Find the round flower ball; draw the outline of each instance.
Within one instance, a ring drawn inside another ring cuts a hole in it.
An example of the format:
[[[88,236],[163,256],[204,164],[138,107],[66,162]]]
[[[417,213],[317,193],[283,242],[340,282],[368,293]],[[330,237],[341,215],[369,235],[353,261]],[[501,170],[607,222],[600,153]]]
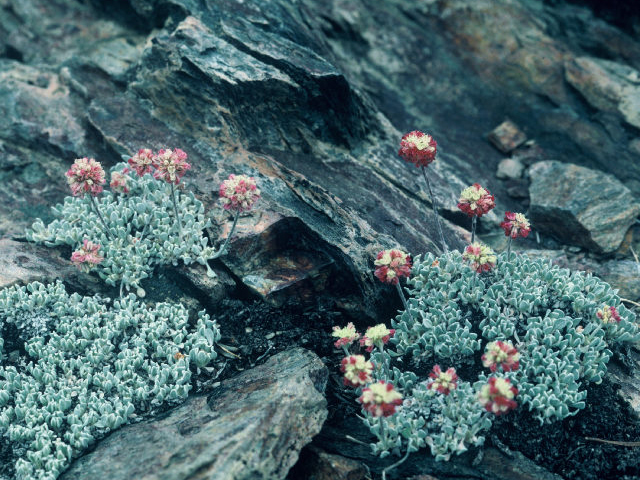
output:
[[[398,154],[406,161],[412,163],[417,167],[426,167],[435,160],[437,151],[437,142],[429,135],[419,131],[413,131],[406,134],[402,137]]]

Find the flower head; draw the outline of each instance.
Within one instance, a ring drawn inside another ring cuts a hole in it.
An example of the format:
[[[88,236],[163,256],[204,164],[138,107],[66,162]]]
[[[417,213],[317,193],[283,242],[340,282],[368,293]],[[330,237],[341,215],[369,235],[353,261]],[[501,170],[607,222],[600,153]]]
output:
[[[458,208],[471,217],[475,215],[479,217],[487,213],[495,207],[495,200],[493,195],[487,190],[482,187],[477,183],[476,183],[471,186],[464,189],[461,193],[458,202]]]
[[[102,186],[106,182],[105,177],[105,173],[100,163],[92,158],[83,157],[85,158],[76,159],[71,167],[65,174],[73,196],[83,197],[86,192],[95,197],[104,190]]]
[[[479,242],[476,242],[468,246],[467,246],[463,254],[463,259],[469,261],[472,269],[476,270],[477,273],[490,270],[495,266],[496,260],[496,256],[493,250],[489,247]]]
[[[361,346],[367,346],[366,351],[371,352],[375,346],[381,349],[383,345],[388,343],[390,339],[395,333],[395,329],[389,329],[383,324],[379,324],[375,326],[369,327],[366,331],[365,336],[360,339]]]
[[[380,251],[377,256],[374,265],[377,267],[374,274],[380,281],[393,284],[397,284],[400,277],[409,277],[411,272],[412,264],[410,255],[400,250],[394,249]]]
[[[110,187],[113,191],[125,194],[129,192],[128,183],[128,175],[129,169],[125,168],[122,172],[111,172],[111,178]]]
[[[371,374],[374,367],[372,362],[365,359],[364,355],[351,355],[343,359],[341,363],[341,370],[344,374],[344,384],[347,386],[360,387],[372,382]]]
[[[434,389],[442,394],[447,395],[453,390],[457,388],[457,382],[458,378],[456,371],[453,367],[448,368],[445,372],[442,371],[439,365],[435,365],[429,376],[433,381],[428,384],[428,389]]]
[[[346,327],[341,328],[337,326],[333,326],[332,338],[333,336],[339,339],[333,344],[337,348],[346,347],[355,341],[360,338],[360,334],[356,331],[355,327],[352,322],[349,322]]]
[[[615,322],[617,323],[621,321],[621,318],[616,308],[612,306],[604,305],[604,307],[596,312],[596,317],[606,324]]]
[[[154,163],[154,152],[150,149],[140,149],[135,155],[128,160],[128,164],[131,166],[138,176],[142,177],[146,173],[150,173],[153,171]]]
[[[254,178],[243,175],[236,175],[232,174],[220,185],[219,194],[224,209],[241,212],[250,210],[255,202],[260,198],[260,190],[258,189]]]
[[[87,272],[91,270],[96,265],[100,263],[104,258],[97,253],[101,247],[101,246],[85,239],[84,238],[83,245],[80,249],[73,252],[71,256],[71,261],[79,268]]]
[[[414,163],[416,167],[422,167],[427,166],[435,160],[437,149],[437,143],[430,135],[417,131],[413,131],[404,135],[401,140],[400,149],[398,153],[403,159],[409,162]]]
[[[488,368],[493,372],[495,372],[499,366],[506,372],[518,370],[520,355],[515,347],[509,342],[495,341],[487,344],[485,354],[482,355],[482,360],[484,368]]]
[[[161,149],[153,158],[153,164],[156,169],[153,175],[155,179],[161,180],[178,185],[183,175],[191,168],[190,164],[186,162],[187,154],[182,150],[177,148],[175,149]]]
[[[514,239],[520,236],[524,238],[527,237],[531,230],[529,220],[521,213],[515,213],[506,211],[504,220],[499,226],[504,229],[505,235]]]
[[[509,410],[517,408],[517,403],[514,399],[518,392],[516,388],[512,386],[509,379],[498,377],[490,377],[488,383],[483,386],[478,394],[478,398],[480,402],[485,408],[488,411],[498,415],[505,413]]]
[[[387,383],[381,380],[379,382],[371,384],[367,387],[363,389],[362,394],[357,400],[364,406],[362,407],[375,417],[394,415],[396,406],[402,405],[402,394],[396,391],[391,383]]]

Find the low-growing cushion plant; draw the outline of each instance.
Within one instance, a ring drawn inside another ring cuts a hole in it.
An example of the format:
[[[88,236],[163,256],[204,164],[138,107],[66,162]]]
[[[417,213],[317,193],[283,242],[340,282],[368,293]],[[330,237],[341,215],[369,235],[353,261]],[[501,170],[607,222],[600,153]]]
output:
[[[501,226],[509,240],[507,252],[497,256],[489,246],[474,241],[461,253],[456,251],[418,256],[411,267],[411,256],[399,250],[381,251],[375,263],[377,277],[383,281],[393,278],[405,308],[392,322],[392,330],[382,324],[369,328],[360,341],[371,354],[368,360],[363,355],[351,355],[348,348],[361,336],[351,324],[346,328],[334,327],[335,344],[348,355],[341,363],[346,386],[355,388],[363,408],[363,419],[378,440],[371,447],[382,456],[406,452],[401,460],[383,470],[382,476],[405,460],[413,452],[428,446],[437,460],[447,460],[473,446],[480,446],[496,415],[502,415],[515,408],[525,409],[542,424],[563,419],[586,407],[586,382],[600,383],[607,371],[607,363],[615,350],[640,339],[636,316],[623,305],[615,290],[605,282],[589,274],[562,269],[545,260],[510,254],[511,240],[529,235],[531,228],[524,214],[507,212]],[[475,233],[476,218],[495,207],[494,197],[477,183],[461,193],[459,208],[473,217],[472,239]],[[400,156],[408,148],[429,153],[429,163],[435,159],[435,140],[432,147],[413,133],[402,138]],[[400,277],[407,277],[408,300],[399,285]],[[387,258],[384,272],[380,272],[381,258]],[[387,251],[403,261],[393,263]]]
[[[188,311],[180,304],[160,303],[148,308],[132,294],[113,301],[97,297],[68,294],[61,283],[46,285],[35,282],[22,287],[15,286],[0,291],[0,434],[11,447],[16,480],[55,480],[72,460],[101,437],[143,413],[184,400],[192,387],[192,372],[210,363],[217,356],[214,347],[220,336],[217,324],[203,311],[190,321]]]
[[[95,265],[95,271],[108,285],[121,287],[121,291],[139,290],[141,280],[151,276],[154,268],[159,265],[199,262],[209,268],[207,262],[215,253],[202,231],[211,225],[210,220],[206,217],[203,205],[190,191],[172,192],[171,184],[157,180],[149,172],[140,177],[127,171],[127,164],[118,164],[110,171],[125,177],[127,191],[101,191],[99,197],[84,198],[73,196],[65,198],[64,203],[52,208],[56,220],[46,226],[38,219],[27,232],[27,239],[50,246],[67,245],[77,251],[86,239],[101,247],[99,251],[103,259]],[[180,212],[180,223],[176,219],[176,211]],[[174,209],[173,197],[177,205]]]

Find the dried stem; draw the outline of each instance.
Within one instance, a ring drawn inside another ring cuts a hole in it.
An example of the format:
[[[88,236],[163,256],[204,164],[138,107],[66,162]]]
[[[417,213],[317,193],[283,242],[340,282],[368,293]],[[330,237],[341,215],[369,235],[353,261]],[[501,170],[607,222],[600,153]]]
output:
[[[510,261],[510,255],[512,242],[512,238],[513,237],[509,236],[507,250],[507,261]]]
[[[640,447],[640,442],[633,442],[617,441],[601,439],[593,437],[585,437],[585,440],[589,441],[593,441],[603,443],[620,446],[631,447]]]
[[[436,218],[436,222],[444,252],[444,253],[448,253],[448,248],[444,236],[443,232],[438,213],[436,201],[433,193],[431,187],[428,177],[426,173],[426,169],[423,165],[422,172],[427,185],[428,189],[431,199],[432,207]]]

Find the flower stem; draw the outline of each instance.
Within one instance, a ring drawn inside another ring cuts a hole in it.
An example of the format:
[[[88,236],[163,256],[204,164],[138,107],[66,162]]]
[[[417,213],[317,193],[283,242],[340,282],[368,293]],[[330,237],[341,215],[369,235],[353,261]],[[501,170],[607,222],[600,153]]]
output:
[[[477,224],[477,215],[474,215],[472,219],[472,230],[471,243],[474,243],[475,241],[475,235]]]
[[[401,287],[400,284],[399,280],[397,284],[396,282],[396,288],[401,299],[405,310],[408,310],[408,307],[407,302]]]
[[[103,225],[104,227],[106,236],[111,240],[115,239],[109,228],[106,222],[99,209],[97,202],[94,197],[90,195],[89,197],[90,199],[90,204],[93,208],[99,219]]]
[[[406,461],[410,453],[410,443],[407,447],[407,450],[404,456],[400,460],[389,466],[382,470],[382,480],[386,480],[386,473],[391,470],[397,467]]]
[[[228,235],[220,249],[211,258],[211,259],[215,259],[221,256],[224,252],[234,232],[239,218],[240,212],[236,211],[235,217],[230,231]]]
[[[509,235],[507,250],[507,261],[510,261],[510,254],[512,241],[512,237],[510,236]]]
[[[426,169],[423,165],[422,172],[426,182],[431,199],[433,210],[436,218],[436,222],[442,244],[443,245],[444,253],[448,253],[448,248],[444,236],[439,217],[437,207],[436,201],[432,191],[430,183],[428,177],[426,173]]]
[[[177,204],[175,192],[175,188],[173,183],[170,183],[171,189],[172,201],[173,203],[176,220],[180,237],[181,238],[183,237],[182,230],[182,224],[181,220],[177,206]]]
[[[384,447],[386,447],[387,439],[387,431],[385,427],[384,418],[383,416],[379,416],[378,419],[380,423],[381,429],[380,428],[381,436],[381,440],[382,442]]]

